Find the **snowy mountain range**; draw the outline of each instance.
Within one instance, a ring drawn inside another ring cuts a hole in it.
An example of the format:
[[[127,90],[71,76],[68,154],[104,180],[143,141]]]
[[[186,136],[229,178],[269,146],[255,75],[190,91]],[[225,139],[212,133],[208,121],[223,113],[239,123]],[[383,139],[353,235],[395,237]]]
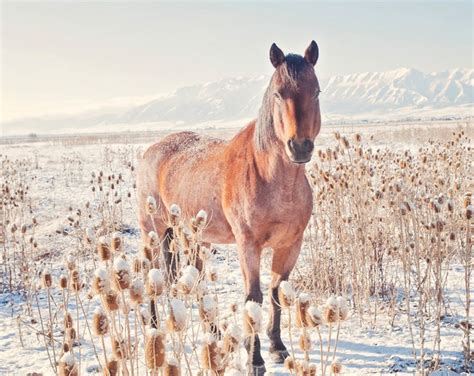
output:
[[[204,84],[183,87],[168,95],[158,97],[143,104],[118,108],[106,108],[83,112],[72,115],[50,115],[45,117],[27,118],[4,122],[2,126],[4,135],[33,132],[42,133],[74,131],[78,132],[111,130],[166,129],[197,126],[216,127],[240,120],[256,118],[263,94],[269,80],[268,75],[251,78],[230,78]],[[426,73],[413,69],[401,68],[396,70],[377,73],[360,73],[320,79],[322,93],[320,97],[323,121],[332,122],[440,118],[461,118],[473,116],[474,92],[474,69],[455,69],[442,72]]]

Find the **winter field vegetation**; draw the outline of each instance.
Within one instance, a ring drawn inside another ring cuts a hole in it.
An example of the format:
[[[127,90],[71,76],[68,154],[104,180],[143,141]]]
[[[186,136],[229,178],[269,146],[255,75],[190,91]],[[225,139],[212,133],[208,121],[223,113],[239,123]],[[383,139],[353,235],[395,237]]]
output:
[[[136,177],[137,156],[164,134],[147,132],[0,139],[1,185],[0,218],[1,283],[0,306],[0,374],[43,375],[248,375],[243,339],[260,334],[264,358],[269,345],[264,330],[269,299],[265,292],[270,280],[269,266],[271,250],[266,250],[263,265],[264,304],[244,303],[243,283],[234,245],[202,245],[201,235],[211,217],[204,209],[188,221],[181,214],[178,202],[171,208],[167,220],[177,234],[170,247],[179,258],[179,278],[175,284],[167,284],[165,264],[159,251],[161,238],[151,233],[150,244],[142,244],[137,220]],[[473,372],[474,346],[472,335],[472,243],[474,236],[473,123],[469,121],[324,127],[315,143],[316,151],[306,170],[314,191],[314,209],[300,257],[289,282],[281,284],[282,334],[290,354],[284,365],[267,363],[268,374],[316,375],[353,374],[440,374]],[[212,135],[230,138],[236,130],[202,130]],[[156,209],[156,203],[150,198],[147,209],[151,215]],[[157,329],[152,329],[151,312],[156,311]],[[202,271],[195,267],[198,256],[203,262]]]

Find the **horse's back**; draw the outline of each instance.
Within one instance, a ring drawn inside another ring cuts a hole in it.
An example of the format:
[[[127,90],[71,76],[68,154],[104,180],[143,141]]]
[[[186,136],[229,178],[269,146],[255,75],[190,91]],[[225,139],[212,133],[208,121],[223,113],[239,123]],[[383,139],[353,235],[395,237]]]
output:
[[[225,141],[218,139],[209,137],[198,134],[194,132],[186,131],[184,132],[174,133],[167,136],[149,147],[144,154],[142,159],[146,163],[156,163],[165,162],[169,159],[176,158],[187,154],[191,157],[197,156],[213,146],[223,144]]]

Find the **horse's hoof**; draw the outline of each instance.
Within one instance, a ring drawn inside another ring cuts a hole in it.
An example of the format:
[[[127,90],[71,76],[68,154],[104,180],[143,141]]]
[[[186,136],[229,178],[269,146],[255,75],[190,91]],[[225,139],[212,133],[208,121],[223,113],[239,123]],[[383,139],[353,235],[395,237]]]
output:
[[[289,352],[286,350],[271,350],[270,352],[270,356],[273,362],[279,364],[280,364],[284,363],[285,359],[289,356]]]
[[[260,365],[252,365],[252,375],[255,376],[264,376],[266,372],[266,369],[264,364]]]

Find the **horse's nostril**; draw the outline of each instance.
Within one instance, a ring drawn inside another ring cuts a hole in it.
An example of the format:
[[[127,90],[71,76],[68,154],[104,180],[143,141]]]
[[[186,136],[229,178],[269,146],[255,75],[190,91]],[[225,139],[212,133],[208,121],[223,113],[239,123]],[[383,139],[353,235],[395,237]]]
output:
[[[303,143],[303,147],[306,152],[312,152],[314,148],[314,143],[310,140],[306,139]]]
[[[295,151],[294,147],[294,143],[293,139],[289,139],[287,142],[289,150],[293,152]]]

